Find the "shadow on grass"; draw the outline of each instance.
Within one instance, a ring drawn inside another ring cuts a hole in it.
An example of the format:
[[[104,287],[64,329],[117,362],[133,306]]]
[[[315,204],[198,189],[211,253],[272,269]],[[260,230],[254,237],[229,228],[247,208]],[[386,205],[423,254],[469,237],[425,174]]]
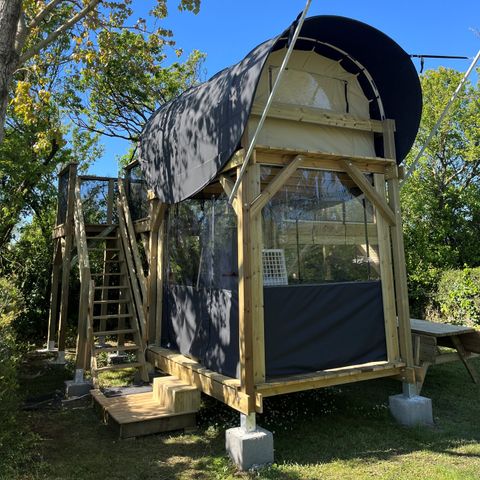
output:
[[[339,461],[353,463],[385,461],[414,452],[431,452],[459,458],[480,458],[478,447],[470,453],[461,447],[480,444],[480,432],[478,428],[480,388],[472,383],[462,365],[452,364],[430,368],[422,394],[433,399],[436,427],[410,429],[399,426],[390,416],[387,405],[388,396],[400,392],[400,384],[392,380],[377,380],[338,387],[265,399],[265,414],[258,416],[258,423],[274,433],[276,464],[256,474],[255,478],[287,479],[314,478],[295,471],[285,471],[284,465],[295,465],[299,468]],[[235,469],[226,458],[224,447],[224,430],[238,424],[238,414],[215,400],[205,396],[203,407],[198,416],[198,431],[187,434],[162,434],[130,440],[119,441],[112,429],[102,424],[88,404],[60,410],[42,410],[27,412],[28,422],[41,438],[40,450],[43,461],[34,469],[37,473],[23,478],[102,479],[111,476],[117,479],[223,479],[236,477]],[[44,379],[50,386],[55,383],[54,379]],[[480,370],[480,362],[476,360],[475,367]],[[64,379],[59,373],[56,382]],[[30,384],[30,392],[36,388]]]

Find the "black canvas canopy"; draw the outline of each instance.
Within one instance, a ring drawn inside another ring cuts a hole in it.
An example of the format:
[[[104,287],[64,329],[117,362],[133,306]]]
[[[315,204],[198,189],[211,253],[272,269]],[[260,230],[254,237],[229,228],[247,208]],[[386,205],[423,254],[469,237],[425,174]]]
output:
[[[256,47],[240,62],[218,73],[206,82],[192,88],[160,108],[147,123],[141,136],[139,151],[140,164],[148,185],[164,203],[173,204],[190,197],[209,183],[225,165],[237,149],[248,120],[262,70],[270,53],[285,47],[288,36],[288,29],[279,36],[269,40]],[[328,58],[341,61],[345,70],[356,73],[366,96],[370,99],[370,117],[376,119],[382,119],[382,104],[384,117],[396,120],[396,140],[397,158],[400,163],[411,148],[418,129],[422,109],[421,90],[418,76],[409,55],[395,42],[385,34],[366,24],[349,18],[334,16],[316,16],[306,19],[295,47],[299,50],[312,50]]]

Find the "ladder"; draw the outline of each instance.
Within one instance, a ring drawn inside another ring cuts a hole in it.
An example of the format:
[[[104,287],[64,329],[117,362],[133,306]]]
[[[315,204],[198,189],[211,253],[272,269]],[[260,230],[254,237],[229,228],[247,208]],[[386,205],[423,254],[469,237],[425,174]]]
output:
[[[91,354],[91,372],[95,387],[98,387],[98,374],[105,371],[132,368],[138,369],[143,381],[148,382],[148,374],[145,358],[145,344],[142,337],[137,310],[133,297],[132,284],[137,280],[131,277],[132,273],[128,270],[123,243],[121,239],[118,226],[113,226],[108,234],[87,237],[87,247],[93,285],[90,294],[90,306],[87,325],[89,333],[88,337]]]

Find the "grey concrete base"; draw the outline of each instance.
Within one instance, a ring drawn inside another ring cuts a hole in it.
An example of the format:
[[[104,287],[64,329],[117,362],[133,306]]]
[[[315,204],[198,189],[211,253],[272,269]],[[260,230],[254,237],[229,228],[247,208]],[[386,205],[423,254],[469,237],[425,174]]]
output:
[[[93,384],[88,381],[76,382],[73,380],[65,381],[65,394],[67,398],[80,397],[89,394],[91,389],[93,388]]]
[[[273,462],[274,458],[273,439],[273,434],[265,429],[258,427],[253,432],[247,432],[241,427],[228,429],[226,432],[226,449],[228,454],[234,463],[243,471],[251,469],[252,467],[261,466]]]
[[[406,426],[427,425],[433,425],[432,401],[428,398],[417,395],[409,397],[403,394],[389,396],[389,404],[390,410],[394,418],[401,424]]]

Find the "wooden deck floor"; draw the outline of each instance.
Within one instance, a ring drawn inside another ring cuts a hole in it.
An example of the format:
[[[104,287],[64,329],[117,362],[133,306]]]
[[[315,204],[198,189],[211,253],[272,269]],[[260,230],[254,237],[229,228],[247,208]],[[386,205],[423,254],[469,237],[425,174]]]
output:
[[[120,438],[126,438],[181,429],[190,428],[195,426],[195,411],[187,412],[175,413],[154,401],[152,392],[141,393],[109,397],[105,396],[100,390],[92,390],[92,398],[101,410],[106,423],[114,423],[114,426],[118,427]]]

